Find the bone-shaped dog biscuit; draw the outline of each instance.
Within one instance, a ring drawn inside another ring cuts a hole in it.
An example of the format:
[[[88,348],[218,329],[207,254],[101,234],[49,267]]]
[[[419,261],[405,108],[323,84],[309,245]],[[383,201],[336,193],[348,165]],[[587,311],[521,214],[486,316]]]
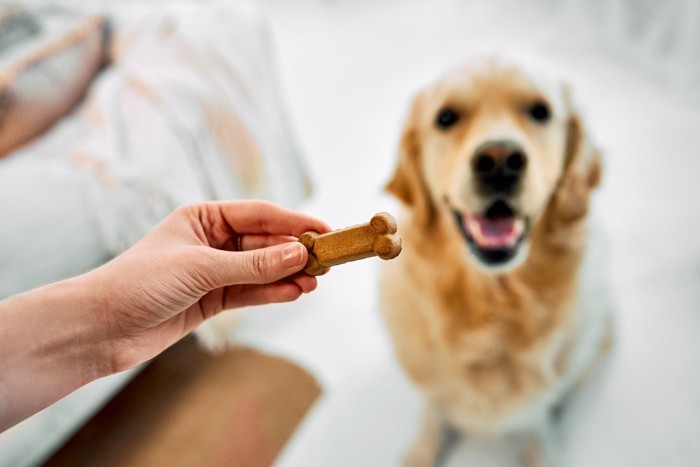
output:
[[[370,222],[323,234],[312,231],[305,232],[298,239],[309,250],[309,259],[304,271],[311,275],[322,275],[328,267],[376,256],[386,260],[395,258],[401,251],[401,240],[397,233],[396,221],[389,213],[378,213],[372,217]]]

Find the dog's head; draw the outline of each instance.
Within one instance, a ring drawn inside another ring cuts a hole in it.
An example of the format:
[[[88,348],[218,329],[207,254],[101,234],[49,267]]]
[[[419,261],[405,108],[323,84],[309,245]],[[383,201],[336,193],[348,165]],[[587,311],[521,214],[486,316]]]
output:
[[[440,216],[449,218],[455,234],[462,237],[475,259],[484,266],[502,268],[516,265],[526,257],[532,230],[547,218],[569,222],[583,217],[586,212],[589,190],[598,184],[600,169],[599,155],[588,140],[579,116],[571,102],[567,86],[560,81],[534,73],[523,66],[503,59],[485,58],[450,73],[433,85],[419,93],[414,101],[403,131],[399,163],[387,189],[405,203],[413,212],[415,222],[428,229],[437,224]]]

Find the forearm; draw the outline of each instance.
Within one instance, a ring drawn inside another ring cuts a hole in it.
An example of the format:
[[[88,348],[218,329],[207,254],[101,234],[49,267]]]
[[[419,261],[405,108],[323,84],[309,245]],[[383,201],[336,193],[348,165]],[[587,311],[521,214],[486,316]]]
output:
[[[5,300],[0,302],[0,432],[47,406],[87,383],[110,373],[110,368],[103,362],[109,362],[109,355],[105,355],[107,347],[102,330],[103,316],[99,296],[91,289],[86,275],[46,286]]]

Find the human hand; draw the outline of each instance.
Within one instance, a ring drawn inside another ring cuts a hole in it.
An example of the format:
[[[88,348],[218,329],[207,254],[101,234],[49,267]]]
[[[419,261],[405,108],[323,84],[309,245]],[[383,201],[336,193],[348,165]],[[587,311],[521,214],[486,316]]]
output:
[[[153,357],[188,333],[205,320],[223,310],[251,305],[292,301],[316,288],[316,279],[300,271],[306,266],[308,251],[295,239],[308,229],[326,233],[330,228],[320,220],[262,201],[234,201],[191,205],[179,208],[130,249],[107,264],[83,276],[100,304],[97,316],[100,321],[101,339],[108,348],[102,350],[108,357],[108,373],[118,372],[135,366]]]
[[[134,246],[110,262],[91,272],[32,290],[0,301],[0,432],[95,379],[133,367],[150,359],[184,336],[206,319],[225,309],[265,303],[291,301],[316,288],[316,279],[301,272],[309,258],[306,248],[295,238],[307,230],[328,231],[328,226],[313,218],[263,201],[236,201],[191,205],[176,210]]]

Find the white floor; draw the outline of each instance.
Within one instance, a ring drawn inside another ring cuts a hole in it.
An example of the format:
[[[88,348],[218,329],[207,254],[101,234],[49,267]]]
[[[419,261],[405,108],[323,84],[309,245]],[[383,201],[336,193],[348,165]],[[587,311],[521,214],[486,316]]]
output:
[[[533,5],[511,0],[484,2],[449,0],[419,1],[263,0],[271,16],[283,83],[316,184],[316,195],[306,209],[339,227],[366,220],[381,209],[397,213],[397,204],[380,193],[394,162],[401,119],[415,89],[475,52],[486,49],[541,55],[574,76],[575,87],[606,155],[605,186],[598,196],[598,212],[610,235],[613,290],[618,312],[619,336],[612,360],[596,383],[574,403],[566,424],[567,465],[578,467],[603,466],[668,467],[700,465],[700,249],[698,207],[700,200],[700,110],[671,90],[642,75],[619,58],[596,49],[582,31]],[[322,279],[318,291],[294,304],[244,311],[237,338],[302,362],[319,377],[326,391],[278,462],[283,466],[397,466],[418,427],[421,398],[403,376],[394,359],[377,307],[377,260],[340,267]],[[453,452],[446,465],[514,465],[512,454],[505,446],[464,443]]]

